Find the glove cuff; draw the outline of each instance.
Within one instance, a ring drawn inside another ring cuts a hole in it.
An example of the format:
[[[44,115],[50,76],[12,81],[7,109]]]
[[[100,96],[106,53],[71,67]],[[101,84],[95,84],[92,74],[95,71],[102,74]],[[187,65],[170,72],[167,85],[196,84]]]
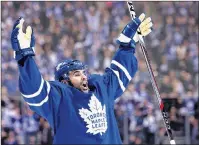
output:
[[[125,36],[129,38],[133,38],[136,33],[138,28],[141,23],[141,22],[138,18],[134,18],[136,19],[133,19],[130,23],[126,25],[122,32]]]
[[[29,48],[21,49],[18,51],[14,51],[14,56],[15,60],[19,61],[26,56],[35,56],[34,47],[32,48],[33,47]]]

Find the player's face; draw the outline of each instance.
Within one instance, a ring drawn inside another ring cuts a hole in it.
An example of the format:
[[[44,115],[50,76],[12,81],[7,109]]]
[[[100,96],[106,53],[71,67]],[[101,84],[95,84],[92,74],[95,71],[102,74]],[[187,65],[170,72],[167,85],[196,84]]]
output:
[[[69,73],[69,78],[74,87],[84,92],[88,92],[89,90],[88,86],[88,82],[86,72],[85,70],[75,70],[70,72]]]

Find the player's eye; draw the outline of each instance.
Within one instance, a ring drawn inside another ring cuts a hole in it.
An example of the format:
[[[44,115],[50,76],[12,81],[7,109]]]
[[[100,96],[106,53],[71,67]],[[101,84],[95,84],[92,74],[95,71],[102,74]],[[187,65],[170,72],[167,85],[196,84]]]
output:
[[[80,72],[76,72],[75,71],[74,76],[80,76],[81,75]]]

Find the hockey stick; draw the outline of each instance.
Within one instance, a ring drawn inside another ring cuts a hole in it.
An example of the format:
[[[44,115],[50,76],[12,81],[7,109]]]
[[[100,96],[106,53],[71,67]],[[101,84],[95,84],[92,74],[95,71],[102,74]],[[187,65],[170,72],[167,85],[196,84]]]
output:
[[[140,30],[138,28],[138,31],[137,31],[139,39],[138,38],[141,48],[141,49],[143,53],[146,63],[150,76],[151,82],[158,101],[159,105],[162,115],[164,124],[166,128],[167,133],[170,141],[170,144],[176,144],[172,134],[171,128],[168,116],[168,112],[167,112],[163,102],[160,96],[160,94],[158,88],[153,72],[148,55],[144,41],[144,39],[142,38]],[[134,4],[130,1],[128,2],[127,3],[131,17],[131,18],[135,18],[136,15],[135,12],[133,5]]]

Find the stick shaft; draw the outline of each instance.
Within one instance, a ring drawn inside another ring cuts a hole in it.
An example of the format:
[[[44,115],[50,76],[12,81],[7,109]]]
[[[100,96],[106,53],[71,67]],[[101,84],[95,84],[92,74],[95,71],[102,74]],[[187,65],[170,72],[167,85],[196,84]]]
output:
[[[170,124],[168,117],[168,113],[165,109],[164,105],[159,92],[158,86],[155,79],[153,72],[148,55],[144,41],[143,37],[142,37],[139,28],[138,31],[139,41],[141,48],[142,52],[144,56],[148,71],[150,75],[150,78],[154,91],[156,95],[157,101],[158,99],[158,104],[159,104],[163,119],[164,124],[169,138],[170,140],[170,144],[175,144],[175,141],[174,141],[171,129]],[[134,18],[136,17],[136,15],[133,5],[134,4],[131,1],[127,2],[127,3],[131,17]]]

